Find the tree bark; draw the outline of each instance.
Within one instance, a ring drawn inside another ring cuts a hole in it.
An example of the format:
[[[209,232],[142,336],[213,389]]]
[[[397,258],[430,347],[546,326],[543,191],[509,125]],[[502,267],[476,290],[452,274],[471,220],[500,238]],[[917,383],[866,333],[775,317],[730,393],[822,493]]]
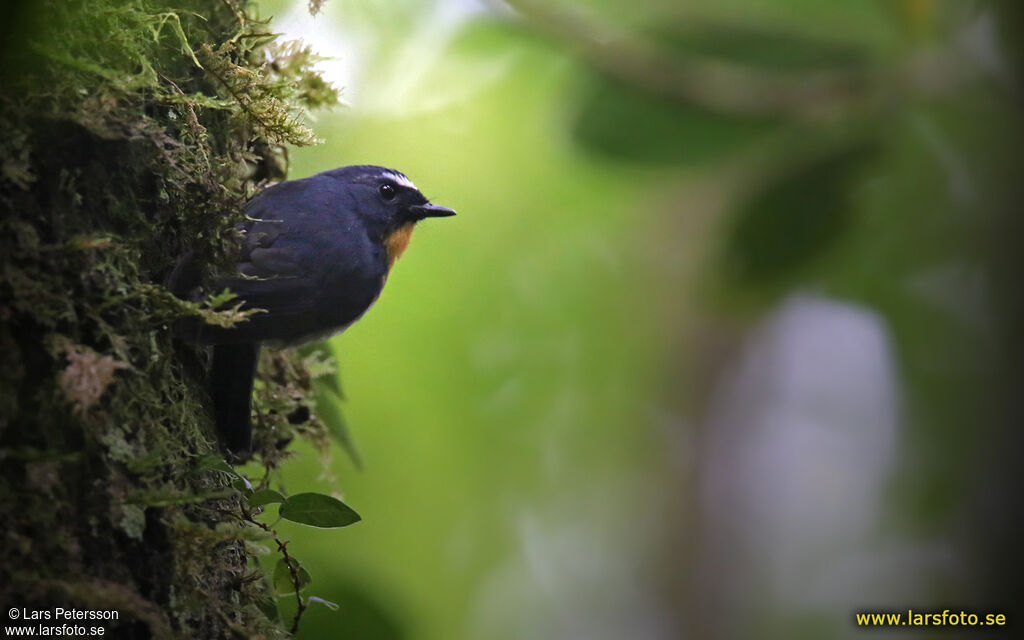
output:
[[[244,507],[227,474],[205,468],[201,461],[220,455],[204,388],[206,354],[174,338],[173,323],[200,307],[172,296],[161,284],[184,251],[197,251],[213,265],[227,261],[243,202],[267,181],[284,176],[285,145],[314,141],[301,121],[301,110],[334,102],[337,94],[309,70],[313,55],[298,46],[276,44],[266,25],[253,19],[242,0],[140,1],[22,1],[9,8],[0,69],[0,256],[0,519],[3,523],[0,600],[4,608],[117,610],[119,621],[104,623],[107,637],[142,638],[286,637],[271,592],[249,548],[258,533],[239,516]]]

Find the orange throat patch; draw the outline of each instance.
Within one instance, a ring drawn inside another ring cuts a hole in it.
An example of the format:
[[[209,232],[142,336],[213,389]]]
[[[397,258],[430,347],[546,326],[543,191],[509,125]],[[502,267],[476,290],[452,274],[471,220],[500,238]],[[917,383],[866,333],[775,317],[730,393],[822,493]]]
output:
[[[416,223],[407,223],[393,232],[385,239],[384,244],[387,252],[389,269],[393,266],[394,262],[400,257],[408,247],[415,224]]]

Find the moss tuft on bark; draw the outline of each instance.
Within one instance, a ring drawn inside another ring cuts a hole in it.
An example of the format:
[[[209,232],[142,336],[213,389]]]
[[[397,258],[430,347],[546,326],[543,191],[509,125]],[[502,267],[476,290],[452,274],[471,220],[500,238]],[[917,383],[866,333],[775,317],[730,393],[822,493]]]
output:
[[[12,6],[0,71],[0,257],[0,508],[5,552],[0,567],[0,601],[9,607],[118,609],[122,619],[107,632],[115,637],[287,637],[274,612],[273,597],[251,551],[262,534],[237,515],[242,506],[227,474],[201,468],[202,457],[219,453],[204,386],[205,353],[175,339],[172,323],[201,309],[170,294],[162,283],[183,252],[196,251],[214,265],[228,262],[244,202],[267,183],[286,174],[286,146],[316,142],[301,116],[306,109],[334,104],[338,94],[310,69],[317,58],[304,46],[279,42],[240,0],[45,0]],[[280,397],[256,439],[269,470],[281,460],[284,443],[297,431],[323,444],[325,431],[317,420],[288,421],[301,406],[310,407],[311,374],[300,357],[286,354],[275,367],[289,372],[264,383],[266,397]]]

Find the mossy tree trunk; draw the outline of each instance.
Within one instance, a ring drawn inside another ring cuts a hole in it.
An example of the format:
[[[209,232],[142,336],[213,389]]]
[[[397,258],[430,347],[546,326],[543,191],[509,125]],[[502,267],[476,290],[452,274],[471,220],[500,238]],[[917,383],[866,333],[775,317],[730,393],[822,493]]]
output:
[[[237,516],[242,506],[226,474],[197,469],[197,461],[219,451],[206,402],[204,353],[174,339],[173,322],[199,307],[172,297],[161,284],[183,251],[196,250],[213,264],[226,262],[243,202],[266,181],[283,177],[285,145],[311,143],[312,135],[299,121],[302,109],[335,102],[336,94],[308,69],[313,56],[298,46],[277,44],[266,25],[249,16],[243,0],[92,0],[49,0],[8,6],[0,101],[0,324],[0,519],[3,523],[0,598],[3,607],[117,609],[121,620],[107,624],[107,637],[282,637],[288,625],[275,620],[272,596],[248,549],[255,530]]]

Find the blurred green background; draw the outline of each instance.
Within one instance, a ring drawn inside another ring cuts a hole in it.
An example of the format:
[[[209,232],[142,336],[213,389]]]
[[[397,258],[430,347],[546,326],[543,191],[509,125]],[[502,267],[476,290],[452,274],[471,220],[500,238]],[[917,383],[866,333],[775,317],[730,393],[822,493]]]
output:
[[[984,550],[998,547],[998,466],[987,456],[1004,445],[996,397],[1002,334],[1010,312],[1001,306],[1000,217],[1012,201],[1019,138],[1013,30],[1005,8],[982,2],[738,0],[717,3],[595,0],[566,3],[380,0],[330,0],[314,19],[303,2],[264,2],[259,9],[286,38],[302,38],[327,57],[321,68],[341,89],[345,107],[315,116],[322,145],[292,152],[290,178],[361,162],[405,171],[431,200],[458,210],[458,217],[421,224],[375,308],[332,344],[341,364],[344,411],[365,467],[358,471],[339,448],[325,476],[312,449],[302,449],[284,473],[289,491],[338,491],[365,519],[344,530],[312,530],[282,522],[293,552],[314,575],[311,593],[340,604],[337,612],[314,606],[304,617],[300,637],[441,640],[472,638],[842,637],[855,635],[854,610],[1007,609]]]

